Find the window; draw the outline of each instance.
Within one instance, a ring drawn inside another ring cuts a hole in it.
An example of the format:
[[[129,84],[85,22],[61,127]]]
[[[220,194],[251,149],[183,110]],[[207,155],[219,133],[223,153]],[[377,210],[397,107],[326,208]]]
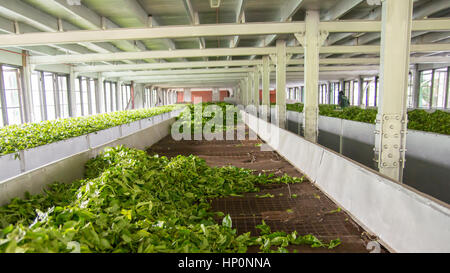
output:
[[[447,78],[447,68],[443,68],[441,69],[436,69],[434,73],[434,77],[432,95],[432,108],[444,108],[445,106],[444,102],[447,84],[446,82]]]
[[[63,118],[67,118],[69,117],[69,113],[68,92],[68,76],[64,75],[57,75],[58,84],[58,88],[60,111],[60,117]]]
[[[360,92],[359,87],[359,83],[358,81],[354,81],[353,84],[353,93],[352,102],[353,102],[352,104],[357,106],[359,105],[359,101],[360,97],[359,99]]]
[[[20,70],[17,68],[7,66],[3,66],[2,70],[4,85],[4,102],[2,106],[5,108],[3,113],[6,114],[6,119],[5,124],[21,124],[23,119],[22,115],[21,106],[21,95],[20,74]]]
[[[115,111],[117,110],[116,105],[117,104],[116,97],[116,88],[117,84],[115,83],[111,83],[111,111]]]
[[[33,122],[39,122],[45,119],[43,108],[41,92],[41,72],[33,72],[31,76],[31,83],[32,95],[31,97]]]
[[[446,96],[447,100],[445,108],[449,108],[450,106],[450,74],[449,76],[450,72],[450,67],[448,67],[447,70],[447,92]]]
[[[104,82],[104,96],[105,100],[104,102],[105,112],[110,112],[111,110],[111,91],[110,93],[111,86],[110,88],[111,83],[109,82]]]
[[[375,80],[372,78],[368,78],[370,79],[365,79],[364,83],[365,85],[365,89],[364,87],[365,92],[363,94],[363,102],[365,102],[365,105],[368,106],[375,106],[375,98],[376,94],[375,85]]]
[[[420,74],[420,80],[419,99],[418,106],[421,108],[430,108],[431,91],[433,72],[432,70],[425,70],[427,71],[422,71]]]
[[[55,93],[54,83],[53,78],[53,74],[51,73],[44,72],[43,74],[44,86],[45,106],[46,104],[47,118],[49,120],[53,120],[57,118],[56,112]]]
[[[124,85],[122,89],[122,99],[123,109],[126,110],[128,105],[130,101],[131,95],[131,86],[129,85]]]
[[[97,106],[96,88],[96,81],[92,79],[89,80],[90,92],[90,99],[91,103],[90,108],[91,106],[92,112],[90,113],[94,114],[98,113]]]
[[[81,97],[82,113],[84,115],[89,115],[89,111],[88,94],[88,80],[86,77],[82,77],[81,79],[80,77],[81,82],[81,86],[80,93]]]
[[[78,117],[82,116],[82,108],[81,93],[80,78],[79,78],[75,80],[75,89],[73,93],[74,93],[75,101],[76,115],[74,116]]]

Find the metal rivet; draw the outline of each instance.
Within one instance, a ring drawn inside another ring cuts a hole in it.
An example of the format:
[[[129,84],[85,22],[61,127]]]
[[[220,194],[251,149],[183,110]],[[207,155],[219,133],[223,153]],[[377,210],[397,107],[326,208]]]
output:
[[[394,156],[392,154],[388,154],[388,157],[391,158]]]

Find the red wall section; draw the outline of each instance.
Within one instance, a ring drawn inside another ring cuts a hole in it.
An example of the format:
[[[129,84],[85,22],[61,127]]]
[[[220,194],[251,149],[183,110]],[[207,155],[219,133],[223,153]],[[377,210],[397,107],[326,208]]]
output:
[[[184,102],[184,92],[177,92],[177,103],[181,103]]]
[[[210,91],[191,91],[191,100],[194,104],[196,98],[197,99],[201,99],[203,103],[204,102],[212,102],[212,90]],[[229,97],[230,97],[230,92],[227,90],[220,90],[219,95],[220,95],[219,100],[224,102],[224,98]],[[180,103],[185,102],[184,96],[184,92],[178,92],[177,98],[177,102]]]
[[[197,103],[196,99],[197,100],[202,100],[202,102],[212,102],[212,91],[191,91],[191,99],[193,103]]]
[[[223,103],[224,99],[225,98],[230,96],[229,91],[225,90],[221,90],[220,93],[220,101],[222,101]]]
[[[270,93],[270,103],[276,103],[276,90],[271,90]],[[262,90],[260,90],[260,101],[262,101]]]

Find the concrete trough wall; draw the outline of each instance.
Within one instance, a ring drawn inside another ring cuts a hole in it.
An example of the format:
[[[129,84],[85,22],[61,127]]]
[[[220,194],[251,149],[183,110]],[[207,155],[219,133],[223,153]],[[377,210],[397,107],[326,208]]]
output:
[[[403,182],[423,192],[439,199],[450,204],[450,162],[449,158],[450,152],[450,136],[439,134],[413,130],[408,130],[407,138],[406,142],[407,148]],[[374,160],[375,129],[375,125],[367,123],[323,116],[319,116],[319,132],[318,143],[334,151],[342,154],[372,169],[377,170],[377,166]],[[302,132],[303,114],[292,111],[287,111],[287,129],[292,132],[303,136]]]
[[[85,135],[36,147],[31,149],[20,151],[17,157],[15,153],[6,155],[0,157],[0,181],[2,181],[43,166],[81,152],[95,148],[100,147],[117,139],[134,134],[139,131],[161,122],[179,114],[182,110],[178,110],[137,121],[129,124],[125,124]]]
[[[12,198],[19,197],[23,197],[25,192],[36,194],[42,193],[43,189],[48,185],[55,182],[69,183],[84,177],[85,163],[90,159],[96,156],[107,147],[122,145],[133,148],[142,149],[149,147],[170,133],[170,126],[175,121],[174,117],[167,116],[164,120],[137,131],[129,135],[120,137],[96,147],[85,150],[71,155],[33,170],[24,173],[4,181],[0,182],[0,205],[7,204]]]
[[[366,229],[379,237],[381,242],[394,252],[450,252],[450,206],[430,196],[424,194],[406,185],[398,183],[354,161],[320,145],[312,143],[297,135],[286,130],[281,129],[254,116],[243,113],[248,121],[249,127],[253,130],[276,151],[302,172],[325,193],[345,210],[359,223]]]

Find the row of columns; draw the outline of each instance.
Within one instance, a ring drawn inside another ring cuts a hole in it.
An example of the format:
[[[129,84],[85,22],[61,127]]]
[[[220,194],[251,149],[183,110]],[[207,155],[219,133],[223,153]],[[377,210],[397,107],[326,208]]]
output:
[[[407,107],[406,103],[408,80],[412,16],[413,0],[384,0],[382,4],[382,17],[380,83],[380,102],[376,125],[375,155],[380,172],[398,181],[402,181],[402,175],[405,159],[405,147],[407,116]],[[303,124],[306,139],[312,142],[318,142],[318,118],[319,114],[318,95],[319,71],[319,58],[320,48],[329,34],[320,30],[320,13],[316,10],[307,10],[305,20],[305,32],[296,34],[296,38],[304,48],[304,71],[305,93],[304,118]],[[263,109],[270,104],[269,90],[270,74],[269,57],[276,65],[276,123],[280,128],[285,128],[286,120],[286,64],[290,57],[286,53],[286,41],[278,40],[276,44],[276,55],[272,56],[263,56],[263,65],[240,81],[237,90],[237,97],[242,104],[259,106],[259,72],[262,76],[262,103]],[[362,104],[363,80],[360,76],[358,80],[359,90],[359,104]],[[418,85],[418,78],[416,74],[414,85]]]

